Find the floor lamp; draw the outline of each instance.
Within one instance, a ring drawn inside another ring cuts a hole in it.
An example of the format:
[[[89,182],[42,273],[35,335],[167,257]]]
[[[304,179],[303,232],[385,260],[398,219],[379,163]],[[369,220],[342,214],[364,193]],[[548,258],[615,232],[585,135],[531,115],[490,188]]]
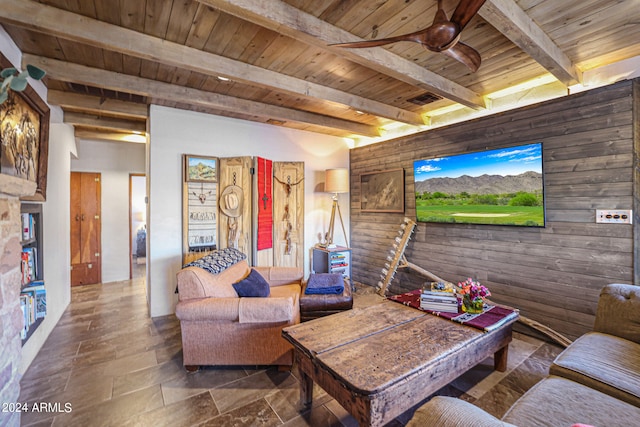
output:
[[[340,168],[336,169],[327,169],[325,175],[325,192],[333,194],[332,198],[333,202],[331,216],[329,225],[329,229],[326,236],[327,244],[327,248],[335,248],[336,246],[333,241],[334,234],[335,216],[337,210],[339,218],[341,224],[347,247],[349,245],[342,217],[338,201],[338,193],[349,193],[349,173],[348,169]]]

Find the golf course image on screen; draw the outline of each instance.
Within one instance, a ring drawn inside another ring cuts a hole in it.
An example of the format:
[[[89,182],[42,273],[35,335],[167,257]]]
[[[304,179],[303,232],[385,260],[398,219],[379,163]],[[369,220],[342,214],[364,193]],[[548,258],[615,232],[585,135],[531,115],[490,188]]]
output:
[[[416,214],[418,222],[461,223],[545,227],[545,221],[542,142],[510,147],[414,161],[414,173],[416,208]]]

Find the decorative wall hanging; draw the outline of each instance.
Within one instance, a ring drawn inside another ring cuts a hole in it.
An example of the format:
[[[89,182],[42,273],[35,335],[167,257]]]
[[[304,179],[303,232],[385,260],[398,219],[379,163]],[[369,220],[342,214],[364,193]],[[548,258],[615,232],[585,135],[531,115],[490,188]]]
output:
[[[393,170],[379,171],[360,175],[361,205],[361,212],[370,212],[404,213],[404,170],[402,168]]]
[[[36,195],[21,198],[25,200],[46,201],[46,195],[48,155],[49,125],[50,110],[46,103],[41,99],[33,88],[28,86],[21,92],[9,91],[7,100],[0,105],[0,173],[10,175],[37,183]],[[8,60],[0,55],[0,64],[3,68],[11,66]]]
[[[257,250],[260,251],[273,248],[273,203],[272,190],[273,174],[272,161],[264,158],[257,157],[257,195],[258,199],[257,204],[258,209],[257,218],[258,223],[257,230]]]
[[[251,170],[252,164],[252,157],[231,157],[219,159],[218,182],[220,192],[219,207],[218,248],[224,248],[228,247],[237,249],[247,255],[247,262],[253,265],[253,227],[251,215],[251,203],[253,190]]]
[[[216,216],[217,204],[216,200],[217,192],[217,184],[213,183],[187,183],[187,193],[185,199],[187,206],[188,232],[188,250],[191,252],[200,252],[204,250],[215,250],[217,245],[216,228]]]
[[[303,237],[304,233],[304,162],[273,162],[274,175],[273,202],[274,232],[274,265],[281,266],[303,267],[304,251]]]
[[[234,184],[225,187],[220,197],[219,206],[223,214],[227,216],[227,247],[238,249],[238,217],[242,216],[244,197],[242,188],[238,186]]]
[[[304,178],[301,179],[294,183],[291,182],[291,176],[287,174],[286,182],[274,177],[276,181],[283,185],[285,196],[285,200],[283,210],[282,221],[285,223],[284,228],[284,235],[283,237],[285,242],[284,251],[284,255],[290,255],[292,247],[292,232],[293,228],[290,209],[290,198],[293,187],[301,183]]]

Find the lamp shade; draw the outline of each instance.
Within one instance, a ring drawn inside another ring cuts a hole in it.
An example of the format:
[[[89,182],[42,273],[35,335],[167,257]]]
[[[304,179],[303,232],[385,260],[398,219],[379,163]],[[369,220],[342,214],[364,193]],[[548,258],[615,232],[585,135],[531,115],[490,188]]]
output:
[[[349,173],[348,169],[342,168],[337,168],[335,169],[327,169],[325,175],[325,192],[332,193],[349,193]]]

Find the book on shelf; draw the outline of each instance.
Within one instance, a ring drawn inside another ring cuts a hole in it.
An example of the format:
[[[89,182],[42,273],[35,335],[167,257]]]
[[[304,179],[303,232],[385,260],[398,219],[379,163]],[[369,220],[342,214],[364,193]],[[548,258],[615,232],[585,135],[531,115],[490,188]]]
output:
[[[21,339],[25,339],[27,334],[28,328],[28,326],[26,320],[26,296],[21,295],[20,298],[20,307],[22,312],[23,318],[23,327],[21,331]]]
[[[37,248],[29,247],[23,249],[21,255],[21,261],[22,283],[23,286],[27,284],[36,279],[38,275],[37,266]]]
[[[46,289],[43,281],[39,280],[40,281],[34,281],[28,286],[22,289],[21,293],[29,295],[34,298],[34,306],[35,319],[45,318],[46,312]]]
[[[21,213],[22,233],[22,240],[27,241],[33,239],[35,236],[35,220],[34,215],[27,213]]]
[[[20,295],[20,305],[23,316],[23,328],[21,332],[21,338],[26,339],[30,328],[36,321],[45,317],[46,313],[46,289],[43,281],[35,281],[28,286],[22,289]]]

